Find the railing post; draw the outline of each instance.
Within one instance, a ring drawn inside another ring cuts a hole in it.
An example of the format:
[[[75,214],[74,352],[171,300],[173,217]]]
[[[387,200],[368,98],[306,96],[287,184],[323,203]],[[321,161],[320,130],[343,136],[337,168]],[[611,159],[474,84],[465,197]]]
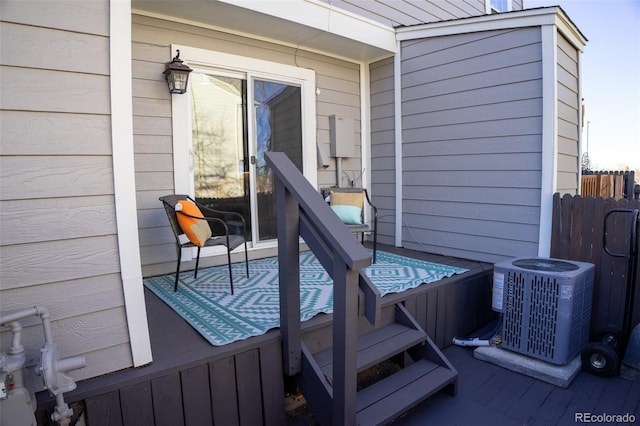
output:
[[[277,225],[278,241],[280,308],[280,326],[282,338],[283,366],[285,374],[290,376],[301,372],[301,348],[300,299],[299,248],[299,206],[295,198],[285,187],[281,180],[274,177],[276,197]]]
[[[356,343],[358,339],[358,291],[359,271],[348,269],[343,260],[334,256],[333,276],[334,281],[333,334],[334,361],[333,368],[333,415],[332,424],[337,425],[355,425],[356,421],[357,403],[357,347]]]
[[[357,405],[357,349],[358,327],[358,291],[361,284],[366,298],[366,313],[373,323],[379,322],[380,306],[380,294],[366,277],[360,280],[360,270],[371,264],[371,257],[367,250],[357,241],[291,161],[282,153],[270,152],[265,154],[265,158],[273,170],[277,212],[280,300],[280,312],[284,373],[291,376],[301,372],[303,362],[300,315],[299,235],[303,235],[307,244],[316,255],[334,281],[333,326],[334,373],[331,389],[326,389],[319,372],[315,372],[322,381],[321,386],[327,394],[318,398],[325,403],[330,398],[332,402],[331,423],[337,425],[352,425],[356,423]]]

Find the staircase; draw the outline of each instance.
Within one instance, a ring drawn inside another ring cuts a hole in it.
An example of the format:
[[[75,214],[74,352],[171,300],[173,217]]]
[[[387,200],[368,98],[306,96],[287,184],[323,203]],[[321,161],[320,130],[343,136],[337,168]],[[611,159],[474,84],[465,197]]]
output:
[[[400,360],[400,370],[358,391],[356,421],[358,425],[375,425],[384,424],[396,418],[438,391],[445,389],[455,396],[458,373],[401,304],[395,304],[395,321],[358,337],[357,346],[357,372],[360,373],[390,359]],[[297,381],[308,404],[314,414],[323,425],[333,424],[332,413],[333,347],[312,354],[303,341],[303,365],[301,374],[297,376]]]
[[[274,192],[276,196],[278,239],[280,310],[280,330],[282,337],[283,372],[295,379],[316,418],[324,425],[372,425],[383,424],[397,417],[433,394],[445,388],[452,394],[456,393],[457,372],[431,340],[401,304],[385,306],[383,311],[381,295],[363,270],[372,260],[368,251],[360,244],[296,167],[283,153],[269,152],[264,157],[274,173]],[[302,339],[300,320],[300,301],[299,244],[301,236],[333,279],[333,312],[331,330],[322,331],[330,335],[332,347],[320,346],[317,351],[311,351],[318,346]],[[399,365],[398,371],[362,389],[357,390],[357,374],[392,359]]]

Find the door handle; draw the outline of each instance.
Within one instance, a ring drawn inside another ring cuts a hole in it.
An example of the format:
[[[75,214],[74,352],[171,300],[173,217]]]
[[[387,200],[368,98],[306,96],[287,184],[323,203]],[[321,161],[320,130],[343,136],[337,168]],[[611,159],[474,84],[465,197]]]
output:
[[[194,170],[196,161],[195,154],[191,148],[189,150],[189,168],[190,172]]]
[[[256,163],[256,158],[253,154],[250,158],[250,163],[253,165],[257,164]]]

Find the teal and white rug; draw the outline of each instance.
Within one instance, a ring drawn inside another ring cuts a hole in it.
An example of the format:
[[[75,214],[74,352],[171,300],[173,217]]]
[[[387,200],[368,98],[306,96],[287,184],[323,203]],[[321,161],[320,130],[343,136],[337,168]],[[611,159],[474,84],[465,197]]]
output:
[[[181,273],[178,293],[173,291],[175,274],[144,279],[144,284],[180,315],[212,344],[217,346],[259,335],[279,326],[279,286],[277,257],[250,261],[250,278],[246,279],[244,263],[232,264],[234,280],[234,296],[230,295],[228,269],[226,265],[202,269],[194,281],[192,271]],[[466,269],[408,258],[378,250],[376,263],[365,270],[382,295],[400,292],[456,274],[464,273]],[[301,307],[301,321],[305,321],[320,313],[331,313],[333,305],[332,279],[311,252],[302,252],[300,257]]]

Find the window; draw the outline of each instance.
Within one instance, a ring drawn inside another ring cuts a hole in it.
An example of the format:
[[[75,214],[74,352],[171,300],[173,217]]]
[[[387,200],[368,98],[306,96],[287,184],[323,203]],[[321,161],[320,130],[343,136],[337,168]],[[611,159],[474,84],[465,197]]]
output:
[[[512,0],[486,0],[486,11],[488,14],[493,13],[507,12],[512,10]]]

